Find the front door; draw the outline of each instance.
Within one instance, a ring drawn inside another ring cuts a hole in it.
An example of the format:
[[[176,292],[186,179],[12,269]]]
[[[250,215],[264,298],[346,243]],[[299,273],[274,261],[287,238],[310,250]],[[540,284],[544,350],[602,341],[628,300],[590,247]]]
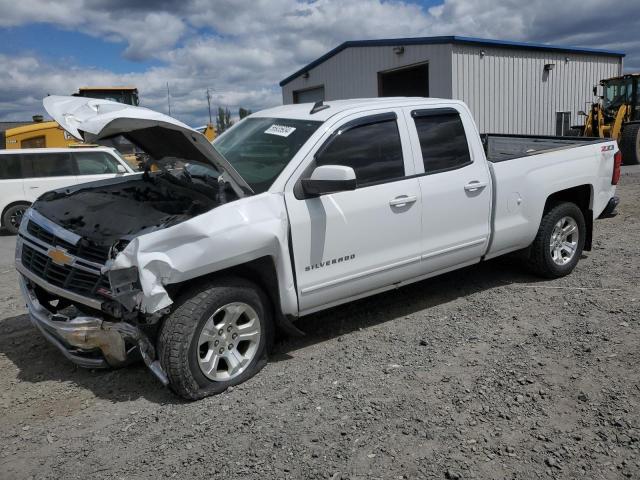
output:
[[[417,274],[420,259],[421,201],[418,179],[409,177],[415,173],[405,125],[397,122],[405,122],[400,112],[390,111],[363,117],[345,119],[336,126],[311,158],[305,173],[291,181],[284,193],[291,225],[291,233],[300,311],[304,314],[318,308],[385,287]],[[299,179],[308,177],[315,166],[342,165],[351,167],[355,170],[358,185],[356,189],[317,197],[308,197],[301,191]]]

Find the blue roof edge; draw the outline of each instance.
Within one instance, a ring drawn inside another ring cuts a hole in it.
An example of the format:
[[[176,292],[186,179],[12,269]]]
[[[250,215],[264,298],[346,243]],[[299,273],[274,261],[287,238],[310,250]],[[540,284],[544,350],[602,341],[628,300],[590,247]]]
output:
[[[459,36],[435,36],[433,37],[415,37],[388,39],[358,40],[346,41],[284,79],[278,84],[282,87],[307,71],[319,65],[347,48],[374,46],[394,46],[440,44],[467,44],[519,49],[539,50],[569,53],[584,53],[593,55],[625,57],[627,53],[620,51],[608,50],[571,46],[564,46],[539,43],[508,41]]]

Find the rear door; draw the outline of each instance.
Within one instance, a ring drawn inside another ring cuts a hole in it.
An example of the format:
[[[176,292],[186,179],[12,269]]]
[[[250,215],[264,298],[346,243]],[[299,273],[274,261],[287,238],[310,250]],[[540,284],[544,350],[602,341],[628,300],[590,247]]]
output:
[[[23,167],[25,175],[24,184],[25,195],[27,200],[31,202],[47,191],[77,184],[78,182],[75,170],[75,164],[69,152],[44,152],[23,154]]]
[[[414,176],[414,168],[410,144],[401,110],[349,117],[330,129],[320,147],[303,162],[304,172],[293,177],[285,190],[285,198],[291,226],[291,236],[300,310],[304,313],[367,292],[388,286],[417,274],[420,257],[421,203],[418,181]],[[300,188],[300,179],[309,177],[314,167],[322,165],[341,165],[353,167],[359,186],[354,190],[307,198]]]
[[[429,109],[405,109],[405,116],[410,126],[409,131],[413,143],[417,169],[424,172],[418,177],[422,199],[422,242],[421,253],[423,273],[431,273],[479,261],[486,250],[490,233],[491,195],[490,175],[486,161],[470,144],[465,132],[470,132],[469,139],[478,137],[473,123],[469,115],[461,115],[456,108],[433,108]]]

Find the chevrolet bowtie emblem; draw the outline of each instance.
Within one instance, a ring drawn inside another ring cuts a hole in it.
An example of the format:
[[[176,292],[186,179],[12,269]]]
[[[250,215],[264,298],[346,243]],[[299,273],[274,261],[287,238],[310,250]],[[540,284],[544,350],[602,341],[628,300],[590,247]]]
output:
[[[63,266],[68,265],[73,261],[73,257],[61,249],[52,249],[54,248],[48,250],[47,255],[53,262],[57,264]]]

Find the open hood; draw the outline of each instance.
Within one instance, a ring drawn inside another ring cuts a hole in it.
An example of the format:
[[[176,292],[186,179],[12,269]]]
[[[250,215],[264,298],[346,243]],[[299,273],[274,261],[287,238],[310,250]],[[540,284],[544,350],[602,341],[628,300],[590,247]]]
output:
[[[173,118],[146,108],[127,105],[107,100],[68,96],[49,96],[43,99],[44,107],[54,120],[70,134],[79,140],[90,143],[117,135],[122,135],[154,158],[175,157],[184,159],[209,163],[222,173],[240,198],[253,193],[252,189],[229,163],[215,149],[205,136],[183,123]]]

